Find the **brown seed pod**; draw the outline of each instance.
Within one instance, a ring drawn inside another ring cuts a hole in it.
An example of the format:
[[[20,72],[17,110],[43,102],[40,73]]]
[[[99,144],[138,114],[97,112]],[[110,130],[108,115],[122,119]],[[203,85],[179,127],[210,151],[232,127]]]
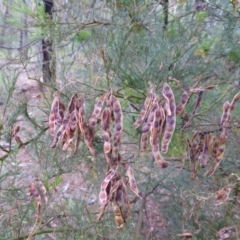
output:
[[[99,199],[102,205],[103,203],[103,205],[107,204],[108,200],[108,196],[109,197],[107,192],[107,188],[110,182],[114,176],[116,172],[116,170],[110,170],[107,174],[101,185],[101,187],[99,195]]]
[[[31,200],[33,196],[37,204],[37,210],[36,208],[35,218],[38,218],[40,216],[41,208],[41,197],[34,183],[31,183],[30,188],[29,186],[28,194]]]
[[[113,139],[112,154],[112,158],[113,162],[117,162],[119,154],[118,151],[120,143],[120,136],[122,132],[123,128],[123,115],[120,103],[117,98],[113,95],[112,96],[112,104],[114,123]]]
[[[167,153],[169,144],[170,144],[175,128],[176,122],[176,107],[174,95],[172,90],[168,84],[166,83],[164,83],[162,92],[164,97],[169,103],[169,107],[171,115],[170,116],[168,112],[166,115],[166,120],[164,132],[162,140],[161,149],[163,153]],[[165,108],[166,104],[164,107]]]
[[[114,213],[114,217],[117,229],[121,230],[122,228],[123,230],[124,224],[124,220],[122,211],[120,207],[114,202],[112,202],[113,211]]]
[[[153,123],[151,127],[150,138],[150,143],[152,150],[153,156],[158,165],[162,168],[166,168],[168,165],[168,164],[164,159],[161,154],[159,150],[159,127],[161,123],[160,122],[162,115],[162,113],[161,108],[157,108],[154,115],[154,119]]]
[[[89,120],[89,126],[93,128],[94,128],[97,122],[102,110],[106,96],[106,94],[104,94],[99,100],[95,106],[92,114]]]
[[[229,108],[230,110],[231,104],[228,102],[230,101],[226,101],[223,105],[223,113],[221,119],[220,124],[222,127],[227,118],[230,118],[228,116],[230,113]]]
[[[104,133],[103,135],[104,143],[104,153],[109,153],[111,150],[111,141],[110,143],[111,138],[110,127],[111,117],[111,113],[109,109],[110,108],[106,108],[102,111],[101,120],[101,127]]]
[[[154,104],[153,105],[149,113],[149,114],[144,123],[142,126],[142,132],[149,132],[154,120],[154,116],[155,112],[158,107],[158,104],[156,103]]]
[[[43,197],[45,203],[47,204],[48,200],[47,191],[44,185],[40,180],[38,183],[39,189],[41,193],[41,194]]]
[[[80,131],[84,138],[85,134],[85,130],[86,128],[85,117],[84,119],[85,115],[84,103],[85,104],[84,96],[82,96],[79,101],[78,100],[76,107],[77,105],[78,113],[78,123]]]
[[[233,99],[231,103],[231,112],[235,107],[236,103],[240,100],[240,92],[236,94]]]
[[[198,142],[197,144],[196,140],[198,136],[198,133],[196,132],[193,136],[190,142],[189,138],[188,140],[187,138],[187,142],[189,146],[190,150],[190,156],[191,172],[192,178],[195,179],[197,175],[197,165],[198,149]]]
[[[215,205],[219,205],[227,201],[231,192],[232,188],[232,186],[233,185],[229,184],[223,188],[215,193],[215,199],[216,197]]]
[[[211,136],[207,134],[203,136],[204,140],[203,146],[199,156],[198,159],[202,168],[205,168],[209,160],[209,148],[208,150],[209,143]]]
[[[177,107],[176,108],[176,114],[178,115],[182,114],[186,105],[188,101],[188,96],[187,92],[183,92],[183,93],[181,97],[181,101]]]
[[[146,131],[145,134],[144,132],[141,136],[140,145],[140,150],[141,152],[145,152],[147,149],[148,134]]]
[[[84,130],[85,132],[84,136],[84,140],[89,150],[93,157],[94,156],[95,158],[96,154],[96,150],[94,148],[94,129],[88,126],[86,126]]]
[[[219,165],[222,160],[222,159],[224,155],[225,147],[225,143],[220,144],[222,145],[218,145],[218,147],[216,151],[216,156],[213,164],[209,170],[208,169],[207,176],[212,176],[215,171]]]
[[[70,113],[66,113],[63,120],[62,124],[56,134],[55,133],[54,139],[50,146],[52,148],[54,148],[62,137],[63,137],[67,129],[69,124],[70,116],[71,116]]]
[[[71,99],[68,105],[68,111],[70,114],[75,110],[77,101],[78,101],[78,95],[76,92],[71,98]]]
[[[126,175],[128,176],[129,180],[129,184],[131,189],[138,197],[143,198],[144,198],[144,195],[139,191],[135,180],[133,171],[131,167],[129,166],[127,170]]]
[[[125,183],[123,179],[120,179],[119,182],[119,188],[118,186],[117,190],[114,195],[113,201],[120,207],[121,207],[122,212],[124,221],[126,222],[129,217],[130,213],[130,205],[128,197],[127,188]]]
[[[198,98],[195,104],[194,109],[190,117],[189,118],[188,122],[183,126],[182,131],[183,131],[190,126],[191,123],[194,117],[195,117],[196,111],[200,106],[203,94],[203,91],[199,91],[198,94]]]
[[[149,109],[155,97],[155,94],[153,92],[149,92],[145,100],[142,108],[140,114],[139,118],[135,121],[133,125],[135,128],[139,127],[144,120]]]
[[[53,137],[55,135],[56,127],[56,121],[59,111],[59,95],[57,94],[54,98],[52,104],[51,103],[51,108],[49,118],[49,125],[50,133]]]
[[[11,134],[13,139],[14,139],[19,146],[20,147],[24,146],[24,144],[21,139],[18,135],[18,134],[20,130],[20,126],[14,126],[12,129],[12,134]]]
[[[62,124],[63,119],[64,115],[65,108],[64,104],[59,101],[59,110],[56,115],[56,123],[58,124]]]

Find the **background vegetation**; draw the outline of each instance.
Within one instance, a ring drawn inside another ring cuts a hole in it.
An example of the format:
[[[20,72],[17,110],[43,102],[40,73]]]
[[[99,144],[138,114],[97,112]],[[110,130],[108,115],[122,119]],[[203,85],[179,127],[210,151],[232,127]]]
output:
[[[74,0],[54,1],[53,15],[46,14],[43,2],[35,0],[0,1],[0,57],[1,115],[0,136],[1,140],[0,177],[0,239],[99,239],[180,239],[188,237],[194,239],[240,239],[239,210],[240,199],[239,118],[240,103],[232,113],[224,158],[212,177],[207,177],[205,168],[198,167],[198,177],[192,180],[188,151],[188,156],[182,170],[182,156],[186,147],[186,138],[190,139],[195,132],[212,131],[218,135],[223,103],[228,100],[232,101],[234,95],[239,92],[240,50],[240,18],[238,1],[216,0],[209,1],[139,0],[130,0],[80,1]],[[124,117],[124,129],[121,141],[121,154],[134,170],[139,189],[148,196],[144,201],[129,192],[131,203],[131,217],[121,231],[115,229],[114,217],[109,208],[100,222],[96,221],[99,210],[98,195],[101,183],[106,173],[106,164],[102,148],[103,142],[100,130],[96,136],[95,145],[98,155],[93,158],[84,144],[80,144],[80,150],[74,155],[58,147],[53,149],[48,146],[53,142],[48,130],[48,118],[54,92],[61,90],[61,99],[66,105],[74,92],[85,93],[87,114],[91,114],[96,98],[109,91],[110,87],[121,103]],[[151,151],[144,155],[139,153],[140,130],[132,128],[147,94],[153,87],[157,94],[161,94],[162,86],[165,81],[171,86],[178,102],[183,91],[192,88],[214,86],[214,89],[204,91],[201,106],[189,128],[182,132],[182,128],[193,111],[198,95],[192,92],[183,117],[178,117],[175,133],[168,152],[164,157],[170,162],[168,168],[162,169],[157,166],[151,155]],[[27,193],[30,184],[36,181],[43,182],[48,192],[49,201],[41,207],[41,221],[36,222],[34,216],[36,209],[36,201],[29,201]],[[51,77],[46,78],[43,73],[43,41],[51,46],[49,66],[52,72]],[[230,194],[221,204],[216,205],[216,192],[231,184]],[[23,144],[15,141],[12,137],[12,128],[20,125],[19,136]],[[178,79],[180,86],[170,79]]]

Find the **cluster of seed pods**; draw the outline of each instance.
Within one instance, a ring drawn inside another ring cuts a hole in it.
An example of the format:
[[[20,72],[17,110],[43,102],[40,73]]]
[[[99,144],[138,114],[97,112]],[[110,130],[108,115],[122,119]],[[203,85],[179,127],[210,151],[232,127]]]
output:
[[[182,94],[180,103],[176,108],[175,98],[172,90],[170,86],[164,82],[162,90],[162,98],[159,98],[154,92],[149,92],[144,102],[143,106],[141,110],[140,115],[133,125],[136,128],[142,125],[142,134],[140,144],[141,151],[146,151],[148,143],[148,135],[150,135],[150,143],[154,159],[158,165],[162,168],[167,168],[168,164],[161,155],[161,152],[164,153],[164,154],[168,152],[168,148],[172,138],[175,129],[176,121],[176,115],[182,113],[187,103],[188,99],[188,94],[185,92]],[[159,138],[162,137],[161,146],[161,151],[160,153],[159,144]]]
[[[28,190],[29,202],[34,198],[35,201],[37,206],[36,209],[35,218],[39,218],[41,212],[42,200],[42,198],[46,205],[48,201],[47,192],[47,191],[44,185],[41,181],[37,181],[39,182],[32,182],[30,185]]]
[[[128,196],[127,187],[129,185],[131,190],[140,198],[144,198],[144,196],[138,189],[134,176],[133,169],[129,166],[124,165],[124,169],[126,169],[126,176],[121,176],[118,171],[119,164],[114,169],[110,169],[107,174],[101,185],[101,187],[99,195],[99,199],[102,205],[98,218],[100,221],[104,214],[104,211],[108,203],[111,202],[117,229],[121,229],[124,227],[124,223],[128,220],[130,212],[130,204]]]
[[[202,133],[195,133],[191,140],[187,139],[188,145],[190,149],[190,158],[192,177],[196,179],[197,173],[197,168],[198,162],[202,168],[205,168],[208,163],[209,163],[211,158],[213,159],[213,162],[205,175],[209,176],[213,175],[223,158],[225,149],[225,144],[228,137],[228,132],[229,124],[231,116],[231,112],[235,107],[236,103],[240,100],[240,93],[236,94],[231,103],[227,100],[223,105],[223,111],[222,116],[220,122],[221,130],[221,134],[214,135],[210,132]]]
[[[107,173],[102,183],[99,195],[99,199],[102,205],[98,220],[102,218],[103,214],[108,202],[111,202],[115,218],[117,229],[122,229],[129,216],[130,207],[127,190],[127,185],[129,185],[132,191],[142,199],[143,194],[138,190],[132,169],[124,161],[119,152],[120,140],[123,127],[123,114],[119,100],[113,95],[112,91],[109,92],[101,96],[96,104],[88,121],[86,122],[84,104],[84,96],[78,97],[76,92],[71,99],[66,112],[64,113],[65,106],[60,101],[58,93],[55,97],[53,101],[50,113],[49,122],[50,134],[54,136],[54,139],[50,146],[53,148],[62,140],[62,150],[68,150],[75,137],[75,152],[78,147],[79,139],[82,136],[90,152],[94,156],[96,156],[96,152],[94,148],[94,142],[95,128],[98,122],[102,131],[104,143],[103,149],[108,167]],[[126,176],[121,175],[118,170],[120,165],[126,172]],[[57,131],[58,123],[60,125]]]

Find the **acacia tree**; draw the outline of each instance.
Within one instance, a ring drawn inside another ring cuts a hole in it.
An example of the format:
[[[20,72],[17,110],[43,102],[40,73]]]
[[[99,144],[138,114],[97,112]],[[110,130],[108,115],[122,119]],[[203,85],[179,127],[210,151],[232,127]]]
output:
[[[1,239],[47,238],[56,237],[70,239],[83,238],[140,239],[174,239],[191,237],[195,239],[221,239],[227,235],[237,239],[238,229],[239,190],[238,127],[239,50],[238,27],[239,18],[237,7],[226,1],[204,2],[204,7],[196,7],[201,2],[175,1],[136,1],[120,0],[88,3],[76,1],[62,3],[56,2],[54,20],[47,21],[42,6],[24,6],[16,1],[18,7],[8,6],[12,14],[21,10],[19,15],[9,14],[16,18],[24,13],[29,15],[30,44],[29,63],[19,61],[17,66],[9,58],[7,67],[3,63],[1,80],[8,98],[4,104],[1,137],[10,144],[10,148],[3,147],[1,175],[1,203],[3,211]],[[39,101],[21,99],[16,103],[15,87],[20,70],[25,69],[29,78],[39,81],[41,74],[41,65],[33,65],[39,49],[33,44],[47,34],[54,35],[54,47],[56,51],[57,80],[55,85],[44,83],[57,94],[52,97],[43,92]],[[156,140],[160,130],[164,131],[161,146]],[[27,129],[18,123],[20,114],[28,125]],[[120,191],[126,200],[123,206],[117,196]],[[23,160],[23,153],[30,155],[29,164]],[[13,49],[11,55],[20,60],[18,52]],[[119,161],[117,171],[112,161],[115,157]],[[126,189],[128,185],[137,196],[133,195]],[[6,60],[7,54],[2,50],[2,59]],[[99,210],[98,197],[104,206]],[[51,137],[48,130],[49,112],[50,121]],[[148,146],[146,140],[150,130],[151,134]],[[115,222],[122,231],[115,230]]]

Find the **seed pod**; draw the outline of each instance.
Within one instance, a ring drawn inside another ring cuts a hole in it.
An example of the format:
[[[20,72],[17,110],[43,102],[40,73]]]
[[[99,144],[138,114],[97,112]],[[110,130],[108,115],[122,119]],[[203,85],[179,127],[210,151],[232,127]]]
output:
[[[140,146],[140,151],[144,152],[145,151],[147,150],[147,143],[148,137],[148,133],[144,133],[141,135]]]
[[[64,104],[59,101],[59,111],[57,112],[56,119],[56,123],[58,124],[62,124],[63,119],[64,115],[65,108]]]
[[[188,96],[187,92],[183,92],[182,96],[181,97],[181,101],[177,107],[176,110],[176,114],[179,115],[182,113],[183,113],[183,111],[188,101]]]
[[[54,137],[54,139],[50,146],[52,148],[53,148],[57,145],[58,141],[62,138],[66,131],[67,130],[70,118],[70,114],[68,113],[66,113],[63,120],[62,124],[57,132]]]
[[[115,170],[110,170],[107,174],[107,175],[103,181],[101,185],[101,187],[99,195],[99,199],[102,205],[103,203],[103,205],[107,204],[108,200],[108,196],[109,197],[107,192],[107,188],[110,182],[114,176],[116,172],[116,170],[114,171]]]
[[[38,218],[40,216],[41,206],[41,197],[37,189],[36,188],[34,183],[31,183],[30,187],[29,188],[28,194],[31,199],[33,196],[37,204],[37,209],[35,214],[35,218]]]
[[[134,176],[132,168],[129,166],[127,170],[126,175],[128,176],[129,180],[129,184],[131,189],[138,197],[143,198],[144,198],[144,196],[138,189]]]
[[[50,133],[53,137],[55,135],[56,125],[56,119],[58,115],[59,111],[59,95],[57,94],[54,98],[52,104],[51,103],[51,108],[49,118],[49,123]]]
[[[135,128],[139,127],[144,120],[153,100],[155,96],[154,93],[150,92],[150,94],[149,92],[145,100],[142,108],[140,114],[139,118],[137,119],[133,125]]]
[[[24,146],[24,144],[21,140],[21,139],[18,135],[18,134],[20,130],[20,126],[14,126],[12,129],[12,134],[11,134],[13,139],[14,139],[19,146],[20,147]]]
[[[95,157],[96,156],[96,152],[94,148],[94,129],[89,126],[85,126],[87,127],[83,130],[85,131],[84,138],[86,144],[89,150],[92,155],[93,156]]]
[[[114,124],[113,139],[112,156],[113,163],[118,161],[118,151],[120,143],[120,136],[122,132],[123,128],[123,116],[121,107],[120,103],[117,98],[113,95],[112,96],[112,104],[114,120]]]
[[[105,108],[102,113],[101,118],[101,127],[104,133],[103,135],[104,143],[104,153],[109,153],[111,150],[111,141],[110,143],[111,138],[111,134],[109,130],[110,130],[111,113],[109,109],[110,108]]]
[[[128,219],[130,212],[130,205],[128,197],[127,188],[125,183],[123,179],[120,179],[119,182],[119,188],[118,186],[117,190],[114,195],[113,201],[120,207],[121,207],[122,212],[124,221],[126,221]]]
[[[85,134],[86,125],[84,117],[85,113],[84,104],[85,102],[84,97],[83,95],[77,104],[78,112],[78,123],[80,131],[84,138]]]
[[[209,160],[208,156],[209,154],[209,150],[208,148],[210,139],[210,135],[205,135],[204,138],[204,142],[202,151],[201,151],[199,156],[198,159],[202,168],[205,168]]]
[[[159,150],[159,128],[161,117],[161,108],[157,108],[154,115],[154,119],[153,123],[151,127],[150,138],[150,143],[152,150],[153,156],[158,165],[162,168],[166,168],[168,165],[167,163],[163,158]]]
[[[197,131],[193,136],[191,140],[191,142],[188,138],[187,141],[190,148],[190,156],[191,172],[192,178],[195,179],[197,175],[197,165],[196,163],[198,151],[198,144],[195,140],[197,139],[198,135]]]
[[[47,191],[44,185],[41,181],[38,182],[39,188],[39,189],[43,197],[45,203],[47,204],[48,200]]]
[[[239,93],[235,95],[231,103],[231,112],[235,107],[236,103],[240,100],[240,93]]]
[[[106,94],[104,94],[100,99],[95,106],[92,114],[89,120],[89,126],[93,128],[94,128],[96,124],[101,113],[102,109],[106,96]]]
[[[73,140],[75,135],[75,133],[77,129],[77,123],[76,112],[76,108],[71,114],[68,126],[66,129],[63,139],[63,143],[62,148],[64,151],[69,147]]]
[[[158,107],[157,103],[155,103],[152,107],[149,113],[149,115],[142,127],[142,132],[149,132],[154,120],[154,116],[155,112]]]
[[[174,95],[171,88],[170,87],[167,83],[164,83],[162,92],[164,97],[169,103],[171,115],[167,114],[166,115],[166,123],[162,140],[162,145],[161,143],[162,151],[163,153],[167,153],[169,144],[170,144],[175,128],[176,122],[176,107],[175,102]]]
[[[203,94],[203,91],[199,91],[198,96],[197,102],[195,104],[194,109],[190,117],[189,118],[188,122],[183,126],[182,131],[183,131],[190,126],[191,123],[194,117],[195,117],[196,111],[200,106]]]
[[[117,229],[121,230],[124,226],[124,220],[122,212],[120,207],[114,202],[112,204],[113,207],[114,217]]]
[[[223,188],[215,193],[215,199],[216,197],[215,205],[219,205],[225,202],[229,199],[229,195],[230,195],[232,189],[232,185],[230,184],[229,184]]]
[[[76,92],[71,98],[71,99],[68,106],[68,111],[70,114],[74,111],[76,107],[76,103],[78,100],[78,95]]]
[[[225,147],[225,143],[222,144],[218,146],[216,156],[213,164],[209,170],[208,169],[207,176],[212,176],[215,171],[219,165],[222,160],[222,159],[224,155]]]
[[[228,102],[230,101],[226,101],[223,105],[223,113],[221,119],[220,124],[222,127],[227,118],[230,118],[228,116],[230,113],[229,108],[230,110],[231,104]]]

